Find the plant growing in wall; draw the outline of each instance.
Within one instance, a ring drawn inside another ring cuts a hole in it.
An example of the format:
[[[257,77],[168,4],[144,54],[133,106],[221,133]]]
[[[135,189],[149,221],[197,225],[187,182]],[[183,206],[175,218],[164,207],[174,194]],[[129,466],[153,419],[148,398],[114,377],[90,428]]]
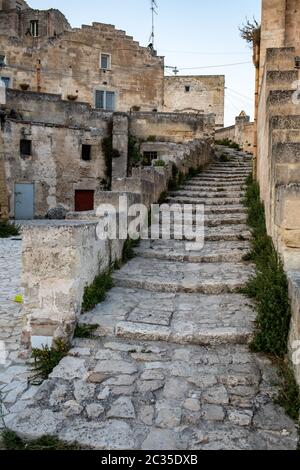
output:
[[[94,308],[98,304],[105,300],[107,291],[109,291],[113,286],[113,282],[111,274],[111,269],[107,269],[107,270],[98,275],[90,286],[86,286],[83,297],[82,308],[82,313],[88,312]]]
[[[0,238],[7,238],[20,235],[20,227],[6,220],[0,220]]]
[[[251,21],[247,19],[245,24],[240,27],[239,30],[242,38],[247,42],[254,45],[259,45],[261,40],[261,26],[254,17],[251,23]]]
[[[32,357],[34,360],[33,364],[32,369],[33,374],[30,381],[35,384],[39,384],[46,380],[53,370],[59,363],[68,353],[70,348],[70,345],[62,340],[56,340],[53,346],[50,348],[47,346],[41,349],[33,349],[32,353]]]
[[[128,152],[129,166],[132,167],[136,167],[140,166],[143,160],[143,156],[140,152],[139,147],[139,140],[134,137],[130,135],[129,134],[128,145]]]
[[[166,165],[165,161],[161,160],[155,160],[154,163],[154,167],[165,167]]]

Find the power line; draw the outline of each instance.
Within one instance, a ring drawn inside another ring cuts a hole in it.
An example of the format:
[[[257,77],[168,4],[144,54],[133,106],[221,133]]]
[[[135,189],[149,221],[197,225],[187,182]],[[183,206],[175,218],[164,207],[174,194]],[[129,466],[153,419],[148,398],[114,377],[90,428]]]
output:
[[[197,70],[202,69],[215,68],[222,67],[235,66],[240,65],[251,64],[252,62],[250,61],[246,61],[248,62],[241,62],[228,64],[224,64],[208,66],[204,66],[188,68],[180,68],[180,70]]]
[[[249,52],[244,51],[242,52],[219,52],[221,53],[215,52],[209,52],[189,51],[183,51],[175,50],[161,49],[160,52],[178,53],[178,54],[182,53],[183,54],[190,54],[201,55],[210,56],[217,55],[215,56],[224,55],[247,55],[245,54],[249,55]]]
[[[232,92],[233,92],[241,97],[242,97],[250,101],[253,101],[253,98],[250,98],[249,96],[242,94],[239,92],[229,87],[226,87],[227,89],[228,90]]]

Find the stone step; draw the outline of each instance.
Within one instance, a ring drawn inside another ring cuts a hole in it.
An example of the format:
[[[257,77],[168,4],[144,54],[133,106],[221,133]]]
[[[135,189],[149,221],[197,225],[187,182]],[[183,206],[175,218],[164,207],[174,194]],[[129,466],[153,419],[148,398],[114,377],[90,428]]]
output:
[[[228,176],[221,175],[215,174],[211,174],[209,172],[201,174],[201,176],[194,179],[195,182],[200,182],[204,180],[204,179],[209,180],[221,182],[234,182],[239,183],[246,184],[246,177],[228,175]]]
[[[246,179],[244,178],[217,178],[212,176],[206,175],[202,177],[194,180],[194,183],[202,184],[208,182],[214,183],[219,186],[225,183],[229,185],[238,185],[238,184],[242,185],[246,185]]]
[[[222,187],[222,186],[217,187],[213,186],[208,186],[200,185],[199,183],[195,184],[190,184],[189,181],[181,188],[180,187],[179,191],[193,191],[206,192],[204,193],[210,192],[217,193],[229,191],[232,193],[236,193],[245,192],[246,186],[236,185],[227,186]]]
[[[199,176],[206,173],[221,175],[231,175],[235,176],[238,175],[247,176],[252,173],[248,169],[244,170],[238,169],[234,169],[214,168],[210,167],[206,169],[207,170],[200,173],[199,172]]]
[[[177,196],[179,197],[168,197],[167,200],[168,203],[194,204],[202,204],[211,206],[214,205],[229,205],[233,204],[238,205],[242,203],[242,198],[222,198],[224,199],[209,197],[204,198],[192,197],[187,197],[181,196],[183,197]]]
[[[213,263],[193,264],[177,262],[173,262],[137,257],[125,265],[121,270],[114,273],[113,276],[114,282],[116,287],[139,288],[156,292],[168,292],[173,293],[180,292],[189,293],[218,294],[235,292],[246,285],[254,271],[251,266],[241,263]]]
[[[212,187],[210,188],[228,187],[238,189],[236,188],[246,189],[246,186],[244,182],[233,183],[226,181],[221,182],[208,180],[204,179],[198,180],[197,181],[191,180],[186,182],[189,186],[202,187]]]
[[[94,336],[114,336],[132,339],[154,341],[163,341],[180,344],[192,344],[214,346],[221,344],[241,344],[248,343],[252,336],[255,317],[255,313],[249,305],[248,299],[238,294],[225,294],[216,296],[195,294],[151,292],[143,289],[132,289],[115,287],[109,292],[107,299],[90,312],[81,316],[79,320],[80,324],[99,325],[98,329],[94,332]]]
[[[228,191],[227,192],[217,191],[213,192],[211,191],[205,192],[197,190],[192,190],[180,189],[175,192],[170,192],[169,195],[171,197],[181,197],[181,196],[185,197],[212,198],[230,198],[245,197],[245,192],[243,191],[235,191],[233,192],[228,189]]]
[[[218,205],[212,206],[205,206],[205,214],[236,214],[234,213],[246,214],[247,210],[245,206],[240,204],[241,205],[226,205],[216,206]],[[185,208],[186,211],[195,214],[197,209],[197,204],[191,204],[187,205],[183,204],[175,204],[175,206],[179,206],[180,207]],[[163,211],[162,205],[161,207],[162,211]]]
[[[248,227],[244,224],[234,224],[232,225],[222,225],[210,227],[210,226],[205,227],[204,234],[204,241],[246,241],[251,240],[251,234]],[[171,231],[166,229],[161,229],[160,235],[160,239],[167,240],[182,240],[189,241],[189,239],[182,233],[182,229],[179,230],[178,226],[174,225],[171,229]],[[149,231],[148,239],[151,239],[151,232]]]
[[[196,217],[196,213],[188,212],[184,214],[177,211],[162,211],[159,217],[152,219],[153,226],[157,225],[162,226],[163,220],[167,220],[170,223],[171,227],[175,225],[183,225],[184,222],[189,225],[199,223]],[[205,214],[204,219],[204,227],[213,227],[223,225],[245,224],[247,220],[247,215],[238,213],[236,214]]]
[[[250,251],[250,246],[249,242],[243,241],[229,241],[225,243],[223,240],[218,242],[206,242],[202,250],[192,251],[187,250],[186,246],[186,242],[178,240],[143,240],[135,251],[137,255],[140,255],[146,258],[154,258],[173,261],[178,261],[194,263],[230,262],[242,262],[243,256]]]

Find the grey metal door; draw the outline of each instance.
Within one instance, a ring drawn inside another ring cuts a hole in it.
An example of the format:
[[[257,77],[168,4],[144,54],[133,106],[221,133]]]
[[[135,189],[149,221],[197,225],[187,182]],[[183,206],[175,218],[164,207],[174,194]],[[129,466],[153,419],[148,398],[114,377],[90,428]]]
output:
[[[15,184],[15,219],[20,220],[28,220],[34,218],[34,184],[19,184]]]

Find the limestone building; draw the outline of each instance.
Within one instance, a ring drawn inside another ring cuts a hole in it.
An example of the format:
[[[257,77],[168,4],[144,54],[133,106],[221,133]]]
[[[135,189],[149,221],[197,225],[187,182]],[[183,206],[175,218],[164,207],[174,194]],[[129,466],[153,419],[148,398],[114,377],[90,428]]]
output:
[[[96,23],[72,29],[64,16],[60,11],[52,9],[44,11],[31,9],[23,0],[17,1],[3,0],[0,6],[0,68],[1,78],[9,88],[60,94],[66,99],[86,102],[97,108],[113,111],[127,111],[133,110],[150,111],[161,110],[163,105],[164,59],[160,57],[150,48],[142,47],[123,31],[118,30],[112,25]]]
[[[224,110],[225,88],[225,76],[221,75],[206,75],[202,76],[181,76],[165,77],[165,84],[164,101],[165,109],[169,112],[199,113],[206,114],[213,113],[215,116],[216,128],[220,128],[224,127]]]

